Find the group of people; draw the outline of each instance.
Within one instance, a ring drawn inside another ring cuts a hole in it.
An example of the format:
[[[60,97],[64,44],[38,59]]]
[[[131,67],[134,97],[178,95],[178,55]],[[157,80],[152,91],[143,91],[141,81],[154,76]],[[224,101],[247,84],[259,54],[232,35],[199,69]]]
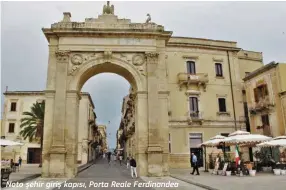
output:
[[[132,155],[129,159],[129,157],[126,158],[126,165],[128,170],[130,166],[131,173],[131,177],[134,178],[134,175],[137,179],[137,172],[136,168],[137,166],[136,161]],[[111,153],[112,152],[108,152],[107,155],[108,164],[109,164],[110,166],[111,162],[113,156],[113,160],[116,161],[116,155]],[[119,161],[120,165],[122,165],[123,157],[123,155],[121,154],[119,154]],[[105,156],[102,157],[105,158]]]
[[[11,170],[14,166],[19,166],[20,168],[22,164],[22,160],[21,155],[18,160],[18,162],[14,162],[14,160],[12,159],[9,160],[9,159],[6,160],[2,158],[1,162],[1,166],[2,164],[4,167],[5,163],[10,165]]]

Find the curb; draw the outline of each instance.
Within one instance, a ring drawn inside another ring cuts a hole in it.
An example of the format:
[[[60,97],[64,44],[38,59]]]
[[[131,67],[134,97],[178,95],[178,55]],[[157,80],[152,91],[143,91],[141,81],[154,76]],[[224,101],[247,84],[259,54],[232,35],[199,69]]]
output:
[[[77,171],[78,174],[87,169],[95,163],[88,163],[84,165],[78,167],[78,173]]]
[[[180,180],[193,185],[204,188],[208,190],[220,190],[209,186],[194,182],[193,181],[181,178],[174,175],[170,175],[170,177],[172,177],[176,179]]]
[[[32,175],[22,179],[11,181],[13,183],[18,183],[16,182],[20,183],[23,183],[31,180],[37,178],[41,176],[41,174],[35,174],[33,175]]]

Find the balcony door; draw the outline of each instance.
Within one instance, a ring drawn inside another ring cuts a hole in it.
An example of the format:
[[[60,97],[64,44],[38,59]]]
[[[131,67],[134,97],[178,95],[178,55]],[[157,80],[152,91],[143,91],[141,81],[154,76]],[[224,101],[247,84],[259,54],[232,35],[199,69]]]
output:
[[[198,98],[196,97],[189,97],[189,103],[190,117],[195,117],[197,118],[199,113],[198,104]]]
[[[195,75],[196,73],[196,69],[195,62],[193,61],[187,61],[187,68],[188,74]]]

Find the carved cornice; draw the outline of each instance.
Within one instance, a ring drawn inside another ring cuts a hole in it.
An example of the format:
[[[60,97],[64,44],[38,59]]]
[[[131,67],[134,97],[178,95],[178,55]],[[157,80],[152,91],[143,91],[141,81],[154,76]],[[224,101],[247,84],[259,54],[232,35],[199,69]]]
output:
[[[193,56],[183,55],[182,58],[185,59],[193,59],[194,60],[199,58],[199,56]]]
[[[61,51],[56,51],[55,53],[57,61],[62,62],[68,62],[70,53],[70,51],[63,51],[59,50]]]
[[[223,62],[223,58],[219,58],[213,57],[213,61],[216,62]]]

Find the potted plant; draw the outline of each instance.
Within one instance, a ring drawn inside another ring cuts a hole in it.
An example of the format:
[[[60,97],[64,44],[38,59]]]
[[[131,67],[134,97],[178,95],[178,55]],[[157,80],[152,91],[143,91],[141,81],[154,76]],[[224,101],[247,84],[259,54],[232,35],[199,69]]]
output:
[[[212,173],[215,166],[214,160],[212,154],[212,152],[209,156],[209,173]]]
[[[275,168],[274,170],[273,168],[274,175],[280,175],[281,173],[281,169],[277,168]]]
[[[229,163],[227,167],[226,174],[226,176],[231,176],[232,173],[230,163]]]
[[[250,170],[249,171],[249,175],[253,177],[256,175],[256,167],[255,166]]]
[[[222,160],[220,163],[219,161],[218,175],[222,175],[223,173],[224,162]]]

